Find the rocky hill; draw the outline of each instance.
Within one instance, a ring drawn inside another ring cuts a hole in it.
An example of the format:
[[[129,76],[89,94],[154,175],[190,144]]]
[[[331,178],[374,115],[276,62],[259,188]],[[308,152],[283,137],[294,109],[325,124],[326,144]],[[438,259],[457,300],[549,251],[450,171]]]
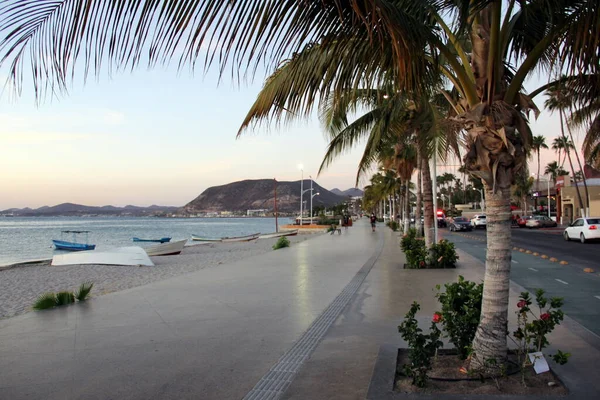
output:
[[[260,180],[247,180],[235,182],[220,186],[211,187],[207,189],[195,199],[183,207],[179,212],[186,214],[227,211],[244,213],[250,209],[261,209],[274,210],[274,181],[270,178]],[[278,211],[283,212],[293,212],[299,210],[300,204],[300,181],[279,181],[277,187]],[[313,207],[320,206],[330,207],[345,201],[348,197],[338,196],[317,184],[313,183],[314,192],[320,195],[313,197]],[[310,205],[310,192],[306,192],[303,197],[308,208]],[[310,189],[310,180],[304,180],[304,190]]]

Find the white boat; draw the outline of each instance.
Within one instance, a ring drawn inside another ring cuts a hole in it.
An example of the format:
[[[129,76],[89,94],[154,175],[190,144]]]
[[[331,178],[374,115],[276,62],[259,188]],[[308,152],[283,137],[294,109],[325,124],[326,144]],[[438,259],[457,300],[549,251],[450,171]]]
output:
[[[75,253],[55,255],[52,259],[51,266],[78,265],[86,264],[109,265],[140,266],[154,266],[147,253],[141,247],[133,246],[129,247],[118,248],[110,251],[83,251]]]
[[[166,243],[155,246],[145,249],[148,256],[162,256],[175,255],[180,254],[186,244],[187,240],[183,240],[170,243]]]
[[[260,235],[260,233],[256,233],[250,235],[235,237],[227,237],[221,238],[222,243],[223,242],[240,242],[256,240]]]
[[[298,234],[298,229],[294,230],[281,232],[277,232],[265,234],[261,234],[258,239],[268,239],[281,237],[286,236],[294,236]]]
[[[206,242],[221,242],[222,239],[220,238],[211,238],[203,237],[195,235],[192,234],[191,238],[193,241]]]

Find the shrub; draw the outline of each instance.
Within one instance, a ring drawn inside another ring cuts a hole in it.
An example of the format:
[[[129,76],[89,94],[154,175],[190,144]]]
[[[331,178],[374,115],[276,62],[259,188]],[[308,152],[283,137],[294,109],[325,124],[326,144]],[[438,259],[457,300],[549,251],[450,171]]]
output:
[[[51,292],[47,292],[40,295],[36,300],[33,305],[33,309],[38,310],[43,310],[55,307],[57,305],[56,294]]]
[[[522,292],[517,306],[518,322],[518,328],[513,332],[513,336],[518,346],[518,351],[520,356],[520,360],[524,366],[531,365],[526,353],[542,351],[549,343],[547,337],[553,330],[564,319],[564,314],[561,308],[563,304],[563,298],[558,297],[554,297],[549,300],[545,297],[545,292],[541,289],[537,289],[535,293],[535,301],[539,312],[537,316],[532,310],[531,306],[533,302],[528,292]],[[557,354],[551,356],[554,361],[562,365],[567,362],[570,354],[558,350]]]
[[[273,250],[281,249],[282,248],[289,247],[290,245],[290,241],[284,236],[283,236],[278,239],[278,240],[273,246]]]
[[[73,293],[68,291],[61,291],[63,292],[58,292],[56,295],[56,305],[58,306],[70,304],[75,302],[75,297]]]
[[[430,250],[428,263],[427,263],[430,268],[456,268],[456,262],[459,258],[457,254],[453,243],[452,243],[447,240],[440,240],[439,243],[434,243]]]
[[[81,284],[78,290],[75,294],[75,298],[79,301],[85,301],[87,298],[93,287],[93,282],[86,282]]]
[[[386,224],[394,231],[397,231],[399,226],[399,224],[395,221],[391,221]]]
[[[416,237],[416,229],[410,229],[407,235],[404,235],[401,240],[401,247],[406,257],[408,267],[413,269],[424,268],[426,267],[427,251],[424,241]]]
[[[440,314],[435,314],[431,325],[429,334],[423,334],[415,317],[416,313],[420,308],[419,303],[413,302],[409,311],[405,316],[404,321],[399,325],[398,329],[403,339],[407,342],[409,349],[408,357],[411,363],[403,366],[404,373],[408,376],[412,378],[412,384],[421,387],[425,386],[427,379],[427,372],[431,370],[432,364],[431,359],[443,344],[440,340],[441,332],[437,327],[436,323],[440,321]]]
[[[440,285],[435,286],[438,291],[436,296],[442,308],[440,313],[444,330],[450,341],[457,349],[459,358],[464,360],[468,357],[471,344],[474,338],[479,323],[482,299],[483,288],[483,284],[477,284],[473,282],[464,280],[463,276],[458,276],[458,282],[444,284],[445,292],[440,292]]]

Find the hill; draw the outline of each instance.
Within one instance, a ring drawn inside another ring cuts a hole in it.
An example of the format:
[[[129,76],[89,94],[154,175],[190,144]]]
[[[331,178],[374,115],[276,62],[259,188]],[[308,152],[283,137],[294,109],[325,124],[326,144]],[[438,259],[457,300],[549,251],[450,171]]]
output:
[[[9,214],[15,216],[79,216],[84,215],[125,216],[153,216],[176,211],[179,207],[165,206],[159,206],[153,205],[149,207],[138,207],[134,206],[118,207],[109,205],[100,207],[83,205],[71,203],[64,203],[53,206],[44,206],[36,209],[26,208],[21,209],[15,208],[8,209],[0,212],[0,214]]]
[[[347,196],[354,197],[359,197],[363,196],[364,192],[361,190],[357,188],[351,188],[343,191],[337,188],[335,188],[331,190],[331,192],[337,195],[347,197]]]
[[[248,210],[264,209],[273,210],[274,206],[274,181],[270,179],[262,179],[260,180],[245,180],[208,188],[196,198],[183,207],[179,212],[187,214],[228,211],[244,213]],[[293,212],[299,210],[300,204],[300,181],[282,181],[277,183],[277,189],[278,211],[283,212]],[[313,197],[313,207],[320,206],[330,207],[345,201],[347,198],[335,194],[313,182],[314,192],[320,195]],[[306,206],[310,208],[310,192],[306,192],[303,198],[306,202]],[[304,180],[304,190],[310,188],[310,180]]]

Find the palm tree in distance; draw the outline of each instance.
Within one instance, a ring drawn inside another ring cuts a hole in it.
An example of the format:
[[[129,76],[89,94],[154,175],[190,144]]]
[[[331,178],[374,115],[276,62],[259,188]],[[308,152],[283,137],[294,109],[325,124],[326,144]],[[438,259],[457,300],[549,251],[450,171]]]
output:
[[[558,163],[557,161],[553,161],[548,164],[547,165],[544,171],[544,174],[550,175],[552,178],[554,185],[555,187],[556,185],[557,177],[560,176],[565,176],[569,174],[568,171],[564,170]]]
[[[259,64],[274,68],[286,59],[299,57],[303,67],[295,77],[271,96],[270,104],[263,104],[262,113],[249,119],[276,121],[308,116],[318,102],[346,92],[350,89],[377,88],[392,78],[395,91],[419,93],[431,86],[439,72],[444,74],[453,90],[443,91],[464,131],[466,148],[465,164],[468,171],[483,181],[486,192],[488,235],[481,319],[472,347],[471,367],[496,374],[500,372],[507,353],[507,322],[511,260],[510,189],[516,175],[525,165],[532,141],[527,116],[529,111],[539,112],[531,100],[539,91],[527,96],[522,91],[523,82],[535,73],[555,68],[566,72],[597,73],[600,68],[600,24],[597,0],[531,0],[527,1],[477,0],[374,0],[356,1],[328,0],[308,2],[294,0],[236,1],[207,0],[195,2],[137,2],[24,0],[0,5],[0,26],[5,38],[0,44],[0,67],[7,66],[14,89],[20,91],[25,63],[30,62],[37,95],[66,91],[77,64],[82,65],[84,74],[91,70],[97,73],[105,65],[121,70],[147,62],[150,66],[176,59],[181,66],[194,65],[202,58],[206,66],[218,61],[222,74],[229,65],[235,77],[254,73]],[[441,16],[453,16],[450,26]],[[315,52],[309,51],[316,43],[322,48]]]
[[[537,159],[538,163],[537,168],[537,176],[536,189],[539,189],[540,167],[541,169],[540,155],[541,149],[548,149],[548,145],[545,142],[545,137],[541,135],[538,135],[533,137],[532,144],[532,151],[536,152],[537,154]]]
[[[554,139],[552,145],[552,149],[557,153],[558,157],[558,163],[562,168],[567,158],[567,153],[570,148],[574,147],[572,143],[565,137],[559,136]],[[561,154],[563,155],[562,162],[561,161]]]

